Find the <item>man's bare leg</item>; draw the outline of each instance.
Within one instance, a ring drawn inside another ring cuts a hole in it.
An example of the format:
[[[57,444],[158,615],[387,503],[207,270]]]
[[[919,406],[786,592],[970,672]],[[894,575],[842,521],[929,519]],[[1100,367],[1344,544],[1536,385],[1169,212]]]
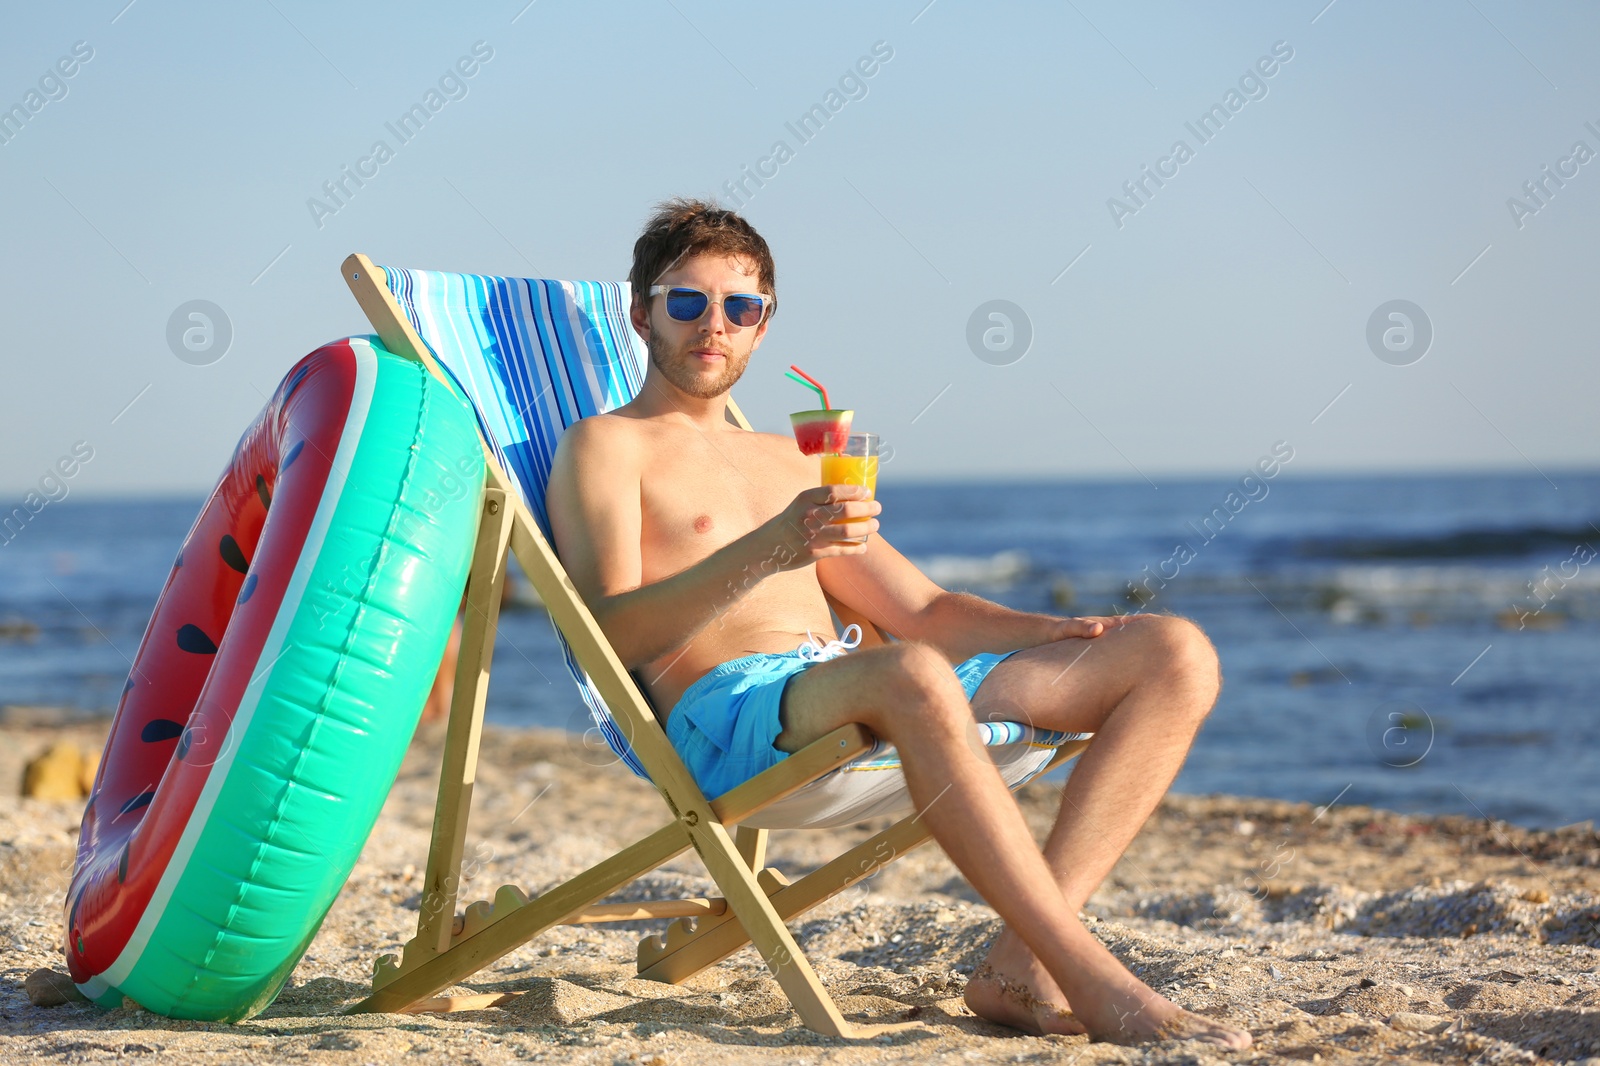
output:
[[[1043,852],[1068,907],[1076,915],[1109,872],[1171,784],[1221,685],[1215,653],[1201,632],[1185,620],[1161,616],[1140,616],[1124,619],[1093,640],[1074,639],[1023,651],[995,668],[978,691],[972,707],[977,717],[1028,721],[1041,727],[1096,732],[1096,738],[1075,768],[1063,793],[1060,813]],[[977,1014],[1033,1031],[1073,1031],[1062,1015],[1070,1009],[1067,998],[1025,942],[1007,925],[968,988],[967,999]]]
[[[900,752],[913,800],[946,854],[1012,929],[1020,929],[1025,947],[1072,1002],[1075,1015],[1094,1038],[1134,1044],[1181,1034],[1237,1050],[1249,1046],[1248,1034],[1187,1013],[1141,983],[1081,925],[994,766],[973,738],[972,710],[947,661],[926,646],[905,643],[839,658],[811,669],[791,680],[784,699],[785,729],[778,739],[780,750],[793,751],[843,723],[859,721],[894,743]]]

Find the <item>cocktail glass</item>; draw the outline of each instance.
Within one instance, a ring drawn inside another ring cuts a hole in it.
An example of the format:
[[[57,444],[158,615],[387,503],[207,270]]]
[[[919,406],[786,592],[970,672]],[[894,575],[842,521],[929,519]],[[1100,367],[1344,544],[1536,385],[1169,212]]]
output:
[[[862,485],[868,489],[867,499],[874,499],[879,462],[879,436],[874,433],[849,433],[842,447],[835,451],[823,452],[821,459],[821,483],[825,485]],[[866,544],[868,536],[840,542],[850,544]],[[844,524],[850,520],[841,519],[830,524]]]

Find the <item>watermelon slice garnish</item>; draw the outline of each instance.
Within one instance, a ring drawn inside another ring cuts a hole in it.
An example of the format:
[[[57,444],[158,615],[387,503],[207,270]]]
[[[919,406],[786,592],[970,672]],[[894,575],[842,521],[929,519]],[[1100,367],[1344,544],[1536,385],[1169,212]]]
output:
[[[840,453],[846,445],[854,411],[847,409],[827,409],[792,413],[790,417],[797,443],[801,452],[806,455],[819,455],[825,452]]]

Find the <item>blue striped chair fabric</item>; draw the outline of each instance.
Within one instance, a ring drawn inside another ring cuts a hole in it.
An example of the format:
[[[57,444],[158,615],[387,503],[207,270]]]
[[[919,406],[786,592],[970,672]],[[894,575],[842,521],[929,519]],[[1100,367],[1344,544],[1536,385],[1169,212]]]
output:
[[[544,280],[413,270],[384,266],[388,289],[449,380],[474,409],[482,434],[546,536],[550,538],[545,492],[557,443],[565,429],[583,417],[610,411],[630,401],[643,385],[647,355],[629,320],[630,290],[625,283]],[[784,824],[826,825],[910,808],[899,774],[831,801],[818,793],[818,786],[846,771],[899,770],[895,749],[880,741],[872,750],[800,792],[763,814]],[[1087,735],[1036,729],[1021,723],[979,723],[985,745],[1016,753],[1014,772],[1001,771],[1013,788],[1035,774],[1061,744]],[[649,778],[619,726],[558,628],[556,632],[567,666],[598,729],[609,746],[634,773]]]

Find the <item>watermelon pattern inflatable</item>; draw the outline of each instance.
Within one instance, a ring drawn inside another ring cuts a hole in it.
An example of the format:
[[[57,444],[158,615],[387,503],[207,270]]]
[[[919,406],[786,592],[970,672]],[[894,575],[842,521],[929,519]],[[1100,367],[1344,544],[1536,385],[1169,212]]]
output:
[[[66,901],[66,956],[73,981],[90,999],[113,1008],[127,995],[145,1009],[174,1017],[236,1022],[269,1005],[312,939],[364,845],[409,743],[461,600],[476,532],[484,467],[471,411],[420,364],[385,351],[375,337],[353,337],[325,345],[296,363],[241,441],[181,548],[134,661],[83,820],[75,871]]]

